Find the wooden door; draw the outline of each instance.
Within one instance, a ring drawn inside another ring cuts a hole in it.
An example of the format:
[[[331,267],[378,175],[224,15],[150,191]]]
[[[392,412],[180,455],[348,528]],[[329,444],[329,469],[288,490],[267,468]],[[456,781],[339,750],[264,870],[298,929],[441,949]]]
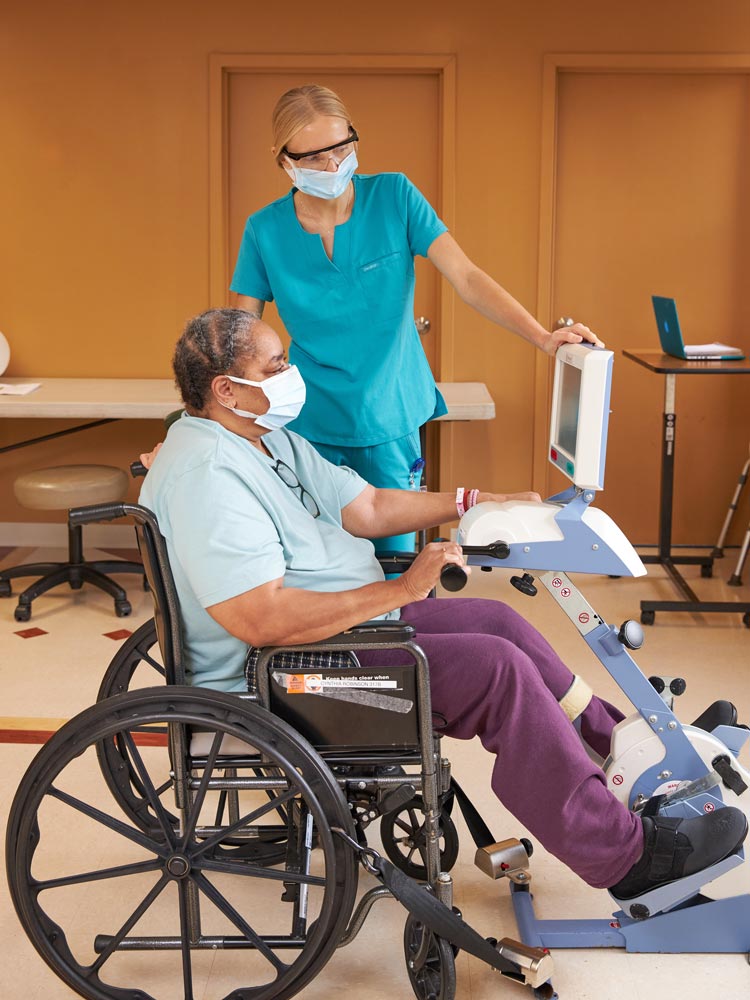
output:
[[[247,215],[289,191],[290,182],[286,173],[276,165],[271,152],[271,112],[279,96],[287,89],[314,81],[337,91],[348,108],[360,136],[358,156],[360,173],[402,171],[412,180],[438,212],[442,209],[439,202],[440,154],[440,79],[438,73],[376,72],[299,72],[291,71],[235,72],[228,77],[227,108],[228,135],[227,152],[227,205],[229,272],[230,278]],[[439,377],[439,321],[438,274],[424,258],[416,258],[415,315],[429,317],[432,329],[421,339],[434,374]],[[264,311],[264,317],[287,342],[288,337],[273,303]]]
[[[745,236],[750,220],[749,108],[750,78],[747,73],[565,73],[559,77],[555,217],[551,306],[553,316],[571,315],[593,327],[616,353],[606,480],[602,504],[635,543],[656,541],[664,379],[622,358],[622,348],[660,349],[650,295],[675,297],[686,341],[697,343],[719,340],[749,349],[746,294],[749,254]],[[674,540],[678,543],[714,543],[747,450],[750,431],[750,378],[736,377],[678,377]]]

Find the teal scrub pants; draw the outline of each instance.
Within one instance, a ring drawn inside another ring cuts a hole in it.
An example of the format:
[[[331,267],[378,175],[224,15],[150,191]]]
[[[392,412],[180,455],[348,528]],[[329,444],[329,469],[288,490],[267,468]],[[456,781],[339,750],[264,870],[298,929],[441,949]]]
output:
[[[421,455],[420,436],[417,429],[401,438],[370,447],[350,447],[311,442],[323,457],[335,465],[345,465],[351,468],[376,488],[420,489],[421,472],[410,478],[411,468]],[[416,533],[407,534],[372,539],[377,552],[396,551],[415,551]]]

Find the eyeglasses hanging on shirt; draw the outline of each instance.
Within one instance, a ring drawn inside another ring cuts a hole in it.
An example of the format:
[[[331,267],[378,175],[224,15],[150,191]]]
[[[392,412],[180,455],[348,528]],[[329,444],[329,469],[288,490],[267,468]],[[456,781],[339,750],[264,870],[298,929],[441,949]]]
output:
[[[312,517],[316,518],[320,516],[320,510],[312,494],[302,485],[293,469],[292,469],[285,463],[281,459],[277,459],[272,467],[283,483],[294,492],[299,489],[299,498],[305,508]]]

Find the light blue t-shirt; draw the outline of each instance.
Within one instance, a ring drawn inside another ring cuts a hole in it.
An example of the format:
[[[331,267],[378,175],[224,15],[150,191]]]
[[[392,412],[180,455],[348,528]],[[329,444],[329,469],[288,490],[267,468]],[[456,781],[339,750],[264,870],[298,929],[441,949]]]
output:
[[[305,232],[295,214],[292,191],[251,216],[246,224],[231,285],[232,291],[275,303],[292,341],[290,360],[298,366],[307,386],[307,402],[292,428],[310,441],[363,448],[400,438],[447,410],[433,378],[414,323],[414,255],[426,256],[431,243],[448,229],[423,196],[402,173],[353,176],[355,196],[350,220],[336,227],[332,260],[327,257],[320,235]]]
[[[171,429],[144,482],[139,501],[154,512],[164,535],[180,604],[188,683],[228,691],[245,690],[244,662],[248,646],[225,631],[204,609],[284,576],[284,586],[327,592],[355,589],[385,579],[370,541],[352,536],[341,525],[341,511],[366,488],[367,483],[352,470],[330,464],[304,439],[286,430],[270,432],[262,439],[274,458],[270,458],[216,422],[183,414]],[[284,461],[317,504],[321,514],[314,518],[301,501],[299,489],[291,489],[273,469],[276,458]]]

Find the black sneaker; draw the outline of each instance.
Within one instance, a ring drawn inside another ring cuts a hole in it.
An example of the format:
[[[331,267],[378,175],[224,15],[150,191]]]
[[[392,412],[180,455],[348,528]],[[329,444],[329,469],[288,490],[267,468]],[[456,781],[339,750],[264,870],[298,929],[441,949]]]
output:
[[[608,889],[617,899],[631,899],[653,889],[701,871],[717,863],[737,851],[747,835],[748,825],[745,813],[735,807],[723,807],[711,813],[693,818],[659,816],[642,818],[645,848],[641,857],[618,883]]]

